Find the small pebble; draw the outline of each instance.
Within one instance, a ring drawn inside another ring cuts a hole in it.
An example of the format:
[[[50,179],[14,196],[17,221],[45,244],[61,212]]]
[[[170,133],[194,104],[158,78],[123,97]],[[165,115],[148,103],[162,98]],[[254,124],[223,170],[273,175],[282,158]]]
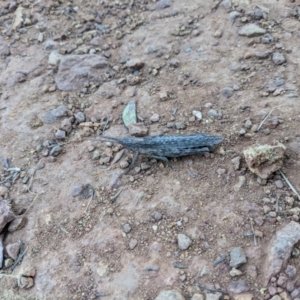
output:
[[[136,247],[138,243],[137,239],[130,239],[129,244],[129,248],[132,250]]]
[[[179,129],[185,129],[186,127],[186,125],[182,122],[176,122],[175,125],[176,128]]]
[[[125,233],[129,233],[131,231],[131,227],[130,224],[124,224],[123,227],[123,229]]]
[[[180,250],[185,250],[189,248],[192,243],[192,240],[187,236],[183,234],[178,234],[177,239],[178,237],[178,246]]]
[[[212,109],[210,110],[209,110],[207,114],[209,115],[207,116],[213,117],[217,117],[218,116],[218,112],[216,110]]]
[[[150,121],[154,123],[159,121],[160,117],[159,115],[155,113],[156,114],[154,114],[150,117]]]
[[[282,189],[284,186],[282,181],[281,180],[277,180],[274,182],[275,186],[279,189]]]
[[[54,156],[54,157],[59,155],[59,154],[61,151],[61,147],[58,145],[54,146],[50,151],[50,156]]]
[[[78,123],[81,123],[85,121],[85,116],[83,112],[78,112],[75,114],[75,118]]]
[[[58,140],[62,140],[66,138],[66,132],[64,130],[60,130],[60,129],[56,131],[55,136]]]
[[[71,193],[72,197],[75,197],[81,194],[83,190],[84,186],[83,188],[83,185],[77,185],[79,186],[75,186],[72,191]]]

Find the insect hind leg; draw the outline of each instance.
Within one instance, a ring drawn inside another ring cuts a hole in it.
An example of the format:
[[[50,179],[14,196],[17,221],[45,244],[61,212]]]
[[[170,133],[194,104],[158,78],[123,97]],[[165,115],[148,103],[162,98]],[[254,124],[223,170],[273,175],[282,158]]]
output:
[[[150,157],[158,160],[162,160],[162,161],[166,162],[166,163],[173,171],[173,168],[170,163],[170,162],[167,157],[161,156],[151,155]]]

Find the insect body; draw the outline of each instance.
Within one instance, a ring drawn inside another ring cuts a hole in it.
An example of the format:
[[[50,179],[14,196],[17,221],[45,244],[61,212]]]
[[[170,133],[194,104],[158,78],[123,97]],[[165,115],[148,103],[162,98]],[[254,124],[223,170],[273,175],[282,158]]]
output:
[[[126,148],[139,154],[143,154],[153,158],[161,159],[168,162],[167,157],[178,157],[196,154],[201,154],[213,151],[215,145],[221,143],[223,139],[219,136],[210,136],[203,133],[198,134],[187,135],[177,136],[149,136],[141,138],[124,138],[120,139],[109,137],[103,137],[105,138],[123,145]]]

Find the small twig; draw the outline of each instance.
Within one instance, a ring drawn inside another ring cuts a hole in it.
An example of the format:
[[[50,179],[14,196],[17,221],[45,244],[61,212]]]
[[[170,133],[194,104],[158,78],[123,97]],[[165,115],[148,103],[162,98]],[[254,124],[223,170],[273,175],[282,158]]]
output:
[[[211,11],[212,12],[217,10],[219,6],[222,2],[224,0],[219,0],[216,4],[212,6]]]
[[[8,107],[4,107],[0,108],[0,110],[3,110],[7,108]]]
[[[94,191],[93,189],[92,194],[89,201],[87,206],[85,210],[85,214],[86,213],[92,200],[94,197]]]
[[[30,209],[33,203],[34,203],[38,196],[38,194],[35,194],[35,197],[28,207],[25,212],[22,216],[24,216],[28,213],[29,209],[29,207]]]
[[[265,122],[270,115],[274,109],[276,107],[272,108],[272,109],[263,120],[258,127],[256,131],[257,133],[259,131],[261,127]]]
[[[277,214],[279,210],[279,197],[280,196],[276,195],[276,201],[275,210]]]
[[[219,289],[215,289],[209,288],[203,285],[199,284],[196,285],[201,289],[206,290],[213,293],[217,292],[224,293],[225,293],[223,290]]]
[[[191,171],[189,170],[187,171],[189,175],[193,178],[196,178],[196,175]]]
[[[178,110],[178,107],[177,107],[173,110],[172,115],[175,116]]]
[[[27,251],[28,249],[28,245],[27,248],[25,250],[23,249],[25,244],[21,241],[20,242],[21,246],[21,250],[17,258],[14,263],[11,267],[12,268],[10,268],[12,272],[13,272],[15,268],[21,261],[23,257]]]
[[[70,233],[61,226],[60,229],[66,233],[66,234]]]
[[[281,168],[279,171],[281,175],[285,180],[289,186],[296,196],[297,196],[298,200],[300,200],[300,196],[299,194],[293,186],[285,175],[282,171]]]
[[[257,242],[254,230],[252,222],[252,218],[249,218],[252,232],[253,232],[254,241],[254,245],[257,246]]]
[[[31,187],[33,180],[34,174],[35,176],[36,169],[34,169],[33,173],[30,179],[30,181],[28,187],[28,192],[33,193],[30,189],[31,189]]]
[[[112,204],[113,203],[114,203],[123,190],[122,189],[120,190],[110,199]]]
[[[264,88],[267,84],[267,82],[258,88],[257,89],[258,91]]]
[[[106,118],[106,122],[103,129],[101,134],[99,135],[103,135],[110,120],[109,116],[107,114]]]

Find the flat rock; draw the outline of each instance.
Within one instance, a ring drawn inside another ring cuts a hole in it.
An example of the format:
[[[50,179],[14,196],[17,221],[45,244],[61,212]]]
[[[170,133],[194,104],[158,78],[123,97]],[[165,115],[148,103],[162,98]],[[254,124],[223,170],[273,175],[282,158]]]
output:
[[[101,85],[95,93],[95,95],[98,95],[104,98],[109,99],[113,97],[118,96],[120,95],[121,91],[117,84],[117,81],[113,80],[113,81],[106,82]]]
[[[236,295],[233,296],[233,300],[250,300],[254,299],[254,296],[250,293],[244,293]]]
[[[191,299],[192,300],[204,300],[204,296],[200,294],[196,293],[198,294],[194,294]]]
[[[59,63],[63,56],[64,55],[62,55],[56,50],[55,50],[51,51],[51,52],[48,59],[48,64],[55,65]]]
[[[6,225],[8,223],[12,221],[16,217],[15,215],[9,206],[6,201],[2,200],[0,200],[0,233],[1,233],[3,229]]]
[[[251,146],[244,150],[244,154],[246,162],[250,170],[261,178],[266,179],[274,172],[278,170],[282,167],[284,155],[286,148],[282,143],[278,142],[273,144],[257,145]]]
[[[130,124],[129,123],[128,128],[130,135],[138,137],[146,136],[148,133],[148,128],[142,123],[138,123],[134,124]]]
[[[8,227],[8,232],[13,232],[22,228],[23,228],[26,223],[27,219],[28,218],[24,217],[19,216],[17,217],[12,221],[10,223]]]
[[[143,68],[144,64],[144,63],[141,59],[137,58],[136,59],[132,59],[127,61],[126,63],[126,67],[132,70],[138,70],[142,68]]]
[[[164,290],[165,291],[161,291],[159,294],[155,299],[156,300],[185,300],[184,298],[180,293],[175,290]]]
[[[55,78],[56,83],[58,88],[63,91],[72,91],[81,90],[84,86],[85,82],[101,83],[101,80],[104,70],[109,67],[107,60],[103,57],[98,55],[90,54],[85,55],[69,55],[61,58],[59,67],[58,72]]]
[[[230,253],[230,267],[237,268],[243,264],[247,262],[247,258],[245,253],[244,250],[240,247],[235,247]]]
[[[232,282],[231,282],[228,287],[228,290],[230,294],[240,294],[244,292],[247,292],[249,289],[244,280],[240,280]]]
[[[222,295],[221,293],[217,292],[215,293],[206,293],[206,300],[217,300],[221,299]]]
[[[262,35],[266,33],[266,30],[262,28],[255,24],[246,24],[248,25],[244,25],[238,32],[239,35],[243,36],[252,37]]]
[[[300,241],[300,224],[296,222],[292,221],[288,224],[284,226],[281,230],[277,231],[275,235],[270,242],[267,249],[267,256],[265,261],[264,276],[264,284],[267,285],[271,277],[275,276],[285,267],[293,249],[294,245]]]
[[[283,64],[286,60],[283,54],[278,52],[274,52],[276,53],[273,53],[272,58],[273,63],[277,65],[279,65]]]
[[[20,249],[20,244],[18,243],[11,243],[13,244],[8,244],[6,247],[6,251],[9,257],[10,257],[14,260],[16,260],[18,256]]]
[[[55,122],[57,118],[64,117],[62,116],[67,116],[67,114],[68,110],[66,106],[62,105],[45,113],[43,117],[43,122],[46,124],[51,124]]]

